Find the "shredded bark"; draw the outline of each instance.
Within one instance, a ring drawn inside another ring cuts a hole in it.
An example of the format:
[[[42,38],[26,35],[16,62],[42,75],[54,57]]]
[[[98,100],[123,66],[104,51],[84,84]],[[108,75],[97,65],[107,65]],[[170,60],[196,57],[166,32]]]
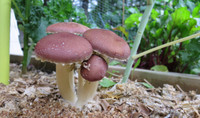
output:
[[[85,105],[81,108],[77,108],[71,105],[64,100],[59,94],[56,82],[56,72],[48,73],[37,70],[33,68],[25,75],[21,76],[21,66],[16,64],[10,64],[10,84],[6,86],[0,83],[0,117],[10,118],[11,117],[52,117],[50,118],[59,117],[65,117],[72,118],[76,117],[93,118],[146,118],[158,118],[162,117],[167,118],[195,118],[200,117],[200,94],[197,94],[195,91],[185,92],[178,86],[174,86],[166,84],[162,87],[156,88],[146,88],[141,82],[133,81],[129,81],[124,84],[118,84],[112,88],[103,88],[99,85],[97,94],[92,101],[90,101]],[[117,82],[121,79],[121,76],[113,78],[112,79]],[[146,83],[150,84],[149,82],[145,80]]]

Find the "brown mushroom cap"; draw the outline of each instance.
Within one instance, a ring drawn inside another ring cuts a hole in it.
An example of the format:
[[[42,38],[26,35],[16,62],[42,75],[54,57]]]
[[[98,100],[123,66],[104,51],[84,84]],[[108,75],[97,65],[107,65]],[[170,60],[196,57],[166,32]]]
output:
[[[122,38],[118,36],[118,35],[111,31],[103,29],[90,29],[83,33],[83,37],[87,39],[91,44],[94,50],[101,53],[106,55],[112,58],[114,58],[122,60],[127,59],[130,55],[130,48],[126,41]]]
[[[105,75],[108,68],[108,65],[104,59],[99,56],[95,55],[92,55],[89,60],[88,60],[84,62],[83,63],[81,67],[81,76],[85,79],[92,82],[95,81],[101,80]]]
[[[53,24],[47,27],[46,32],[48,33],[52,33],[65,32],[74,33],[83,34],[86,30],[90,29],[89,28],[81,24],[73,22],[63,22],[59,23]]]
[[[91,55],[93,51],[92,47],[89,42],[82,37],[70,33],[64,32],[66,33],[57,33],[45,36],[36,44],[35,49],[36,56],[42,60],[47,61],[61,63],[69,63],[78,62],[89,58]]]

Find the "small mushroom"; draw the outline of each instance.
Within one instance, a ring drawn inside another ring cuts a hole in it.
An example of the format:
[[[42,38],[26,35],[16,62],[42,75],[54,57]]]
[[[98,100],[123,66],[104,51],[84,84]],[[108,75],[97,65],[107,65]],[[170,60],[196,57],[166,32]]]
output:
[[[99,81],[100,80],[104,77],[108,68],[108,65],[106,61],[101,57],[97,55],[95,55],[93,54],[88,60],[83,62],[81,68],[81,76],[85,79],[91,82]]]
[[[108,68],[108,65],[106,61],[101,57],[97,55],[92,55],[88,60],[83,62],[82,64],[80,73],[82,77],[86,80],[84,86],[81,86],[80,90],[78,92],[78,100],[76,104],[77,106],[81,106],[85,104],[88,100],[92,99],[96,92],[96,90],[98,86],[99,80],[101,80],[105,75]]]
[[[75,103],[77,99],[74,86],[74,67],[75,63],[79,63],[83,61],[83,60],[87,60],[92,54],[93,49],[89,42],[82,37],[73,34],[71,33],[64,32],[60,33],[57,33],[45,36],[37,43],[35,47],[35,51],[37,58],[43,61],[48,61],[54,63],[56,63],[56,75],[59,92],[64,99],[72,103]]]

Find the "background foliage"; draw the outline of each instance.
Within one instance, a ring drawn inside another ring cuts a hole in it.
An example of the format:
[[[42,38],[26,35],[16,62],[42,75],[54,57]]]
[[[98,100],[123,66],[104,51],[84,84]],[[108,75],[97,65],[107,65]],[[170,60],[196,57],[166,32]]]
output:
[[[200,30],[200,24],[197,24],[197,20],[199,20],[200,6],[199,2],[193,2],[188,0],[182,1],[183,0],[178,1],[168,1],[167,5],[163,5],[163,2],[157,1],[153,10],[152,11],[151,17],[146,27],[143,38],[138,52],[142,52],[156,46],[158,46],[168,42],[182,38],[190,35]],[[195,73],[199,73],[200,65],[199,61],[200,59],[200,50],[199,52],[200,42],[198,37],[189,41],[178,44],[155,52],[145,56],[141,58],[141,62],[139,68],[149,69],[153,68],[157,65],[165,65],[169,71],[176,72]],[[135,29],[139,26],[142,10],[135,8],[135,12],[128,17],[125,21],[125,28],[128,34],[130,34],[127,40],[130,44],[135,43],[132,39],[135,35]]]
[[[16,7],[12,6],[14,8],[18,21],[19,27],[22,31],[26,31],[29,35],[29,47],[31,51],[34,44],[44,36],[47,35],[45,31],[47,26],[54,23],[59,22],[66,22],[71,21],[80,23],[92,28],[96,27],[113,30],[114,31],[121,36],[132,46],[141,18],[145,8],[146,2],[145,0],[76,0],[44,0],[44,2],[41,0],[31,0],[30,15],[29,22],[24,25],[23,20],[18,13]],[[138,53],[149,49],[156,46],[187,36],[196,32],[200,30],[200,25],[199,21],[200,17],[200,1],[192,0],[156,0],[156,3],[152,12],[151,17],[146,28]],[[141,61],[138,67],[143,68],[150,69],[157,65],[161,65],[166,66],[169,71],[177,72],[194,73],[200,73],[200,43],[199,38],[169,47],[158,51],[141,58]],[[23,16],[25,15],[25,0],[15,0]]]

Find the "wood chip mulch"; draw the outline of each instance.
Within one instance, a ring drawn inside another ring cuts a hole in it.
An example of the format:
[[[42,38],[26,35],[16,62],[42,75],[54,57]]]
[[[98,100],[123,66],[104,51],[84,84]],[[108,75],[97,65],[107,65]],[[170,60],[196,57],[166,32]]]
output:
[[[185,92],[178,86],[165,85],[161,88],[148,88],[144,86],[141,82],[133,81],[129,81],[124,84],[118,84],[111,88],[104,88],[99,85],[97,94],[92,101],[90,101],[85,105],[81,108],[77,108],[64,101],[60,95],[56,83],[56,79],[55,72],[50,73],[42,72],[33,68],[25,75],[21,76],[21,66],[13,63],[10,66],[10,84],[6,86],[0,83],[0,117],[3,118],[46,118],[150,118],[196,118],[200,117],[200,94],[197,94],[195,91]],[[117,82],[121,79],[119,78],[110,78]]]

